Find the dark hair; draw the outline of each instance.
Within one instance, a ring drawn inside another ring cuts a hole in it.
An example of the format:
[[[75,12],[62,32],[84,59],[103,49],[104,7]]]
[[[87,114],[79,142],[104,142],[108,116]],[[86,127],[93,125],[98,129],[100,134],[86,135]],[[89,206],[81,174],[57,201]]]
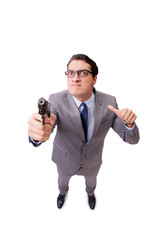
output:
[[[67,65],[67,69],[71,61],[76,60],[82,60],[89,64],[91,67],[91,71],[94,78],[97,74],[98,76],[98,68],[95,62],[86,55],[82,54],[76,54],[72,56],[69,61]]]

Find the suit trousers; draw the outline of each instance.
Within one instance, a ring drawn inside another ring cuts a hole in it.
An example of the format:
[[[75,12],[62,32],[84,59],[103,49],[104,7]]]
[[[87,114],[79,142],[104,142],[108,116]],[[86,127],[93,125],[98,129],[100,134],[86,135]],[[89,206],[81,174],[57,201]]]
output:
[[[95,168],[88,171],[85,171],[87,170],[83,168],[79,168],[79,169],[75,174],[69,175],[71,174],[67,174],[58,166],[57,165],[58,177],[58,184],[60,193],[63,195],[67,193],[69,189],[69,181],[71,177],[76,175],[83,176],[84,176],[85,180],[86,187],[86,191],[89,196],[92,196],[94,193],[97,183],[97,177],[99,170],[101,166],[100,164],[99,166],[95,167]]]

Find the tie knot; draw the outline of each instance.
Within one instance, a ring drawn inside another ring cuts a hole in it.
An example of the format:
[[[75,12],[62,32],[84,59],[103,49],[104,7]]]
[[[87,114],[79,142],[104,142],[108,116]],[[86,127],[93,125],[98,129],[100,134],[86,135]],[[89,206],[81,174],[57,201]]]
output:
[[[82,105],[83,109],[86,109],[87,108],[86,103],[81,103],[80,108]]]

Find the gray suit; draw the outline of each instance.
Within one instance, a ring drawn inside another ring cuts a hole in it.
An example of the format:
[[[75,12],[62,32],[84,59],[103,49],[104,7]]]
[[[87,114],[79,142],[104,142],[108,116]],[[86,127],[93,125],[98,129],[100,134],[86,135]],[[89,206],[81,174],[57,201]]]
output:
[[[68,90],[58,93],[50,95],[49,100],[51,107],[51,112],[57,116],[57,120],[56,122],[57,128],[57,132],[55,137],[52,156],[52,160],[56,163],[59,175],[59,187],[61,194],[65,194],[68,190],[68,185],[70,177],[76,174],[85,176],[86,181],[86,190],[90,196],[93,194],[96,184],[96,177],[102,162],[102,154],[104,142],[105,137],[111,127],[125,142],[132,144],[136,144],[139,140],[139,132],[136,125],[133,132],[129,131],[125,126],[124,122],[119,118],[110,110],[108,109],[108,105],[112,105],[113,107],[118,108],[115,97],[94,90],[95,92],[95,115],[93,135],[89,141],[85,144],[85,138],[79,111],[73,99]]]

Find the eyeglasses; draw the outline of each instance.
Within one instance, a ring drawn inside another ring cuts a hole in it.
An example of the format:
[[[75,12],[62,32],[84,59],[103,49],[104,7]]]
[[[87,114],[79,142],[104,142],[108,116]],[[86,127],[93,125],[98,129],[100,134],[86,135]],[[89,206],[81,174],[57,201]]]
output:
[[[69,78],[70,78],[74,77],[76,73],[77,73],[79,77],[84,77],[88,76],[88,73],[91,73],[92,75],[92,72],[88,70],[82,69],[84,70],[72,71],[74,70],[69,70],[65,72],[65,76]]]

